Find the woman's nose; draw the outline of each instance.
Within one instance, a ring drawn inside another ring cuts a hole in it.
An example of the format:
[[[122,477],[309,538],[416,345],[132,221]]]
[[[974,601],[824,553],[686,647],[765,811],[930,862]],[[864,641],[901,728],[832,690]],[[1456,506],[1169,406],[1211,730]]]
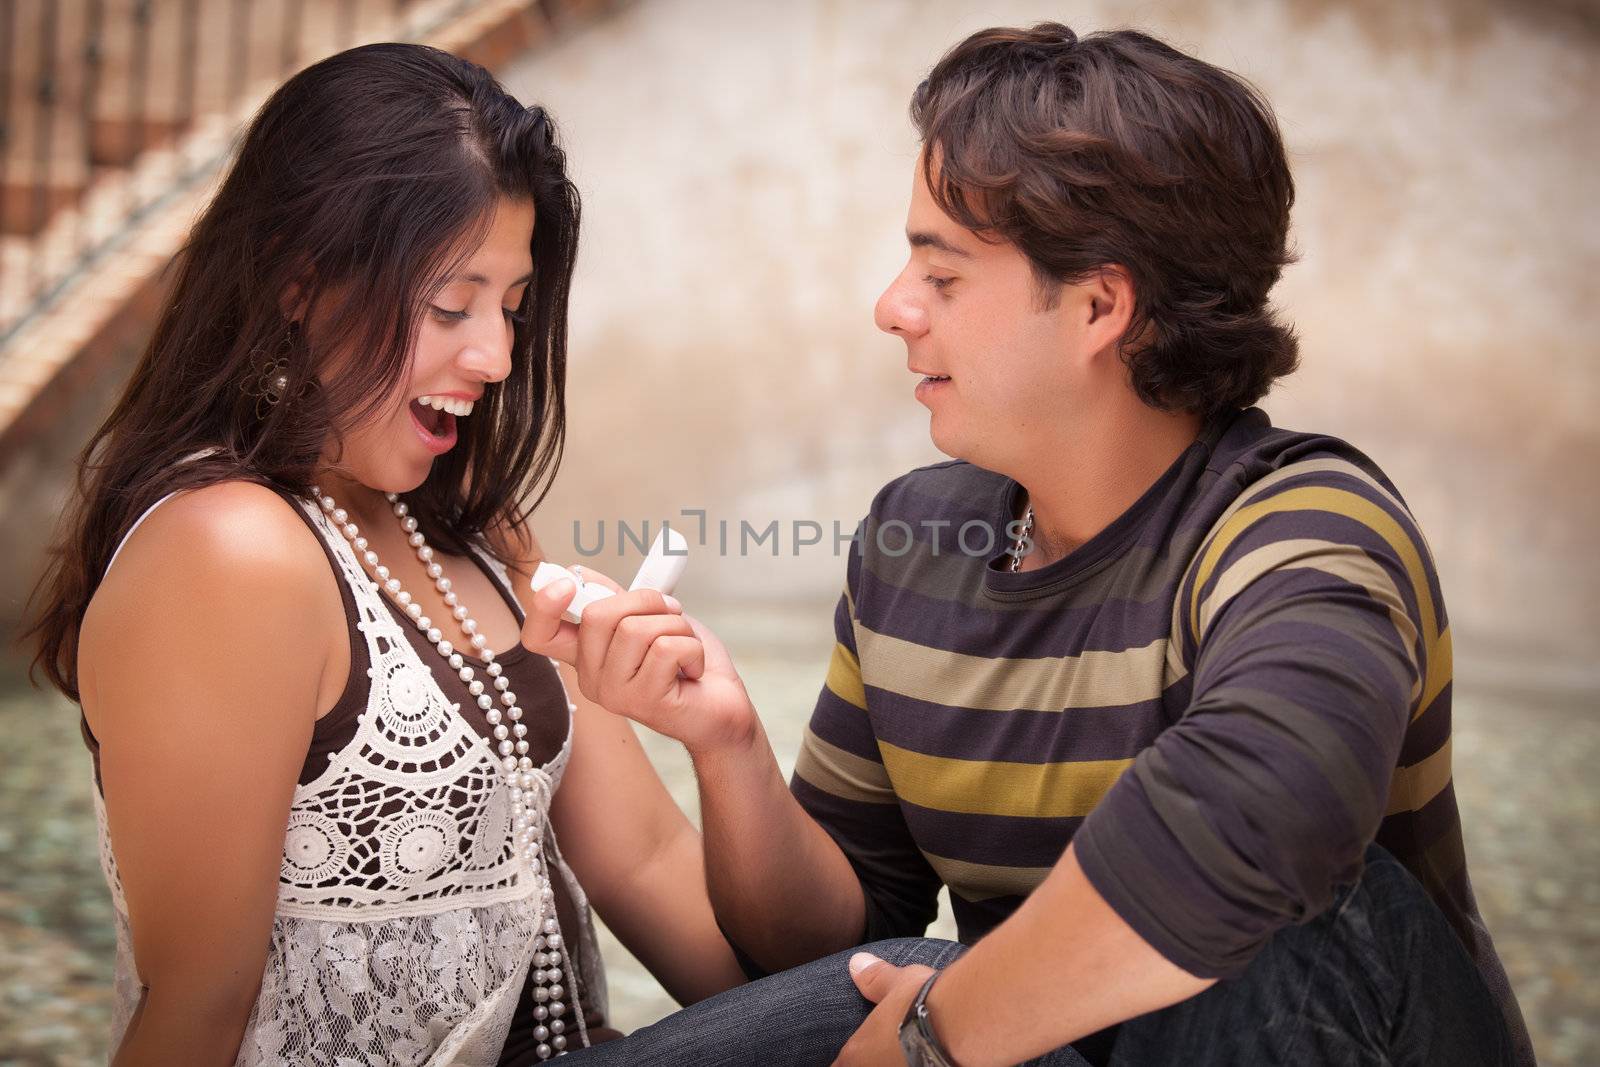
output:
[[[511,371],[513,337],[512,330],[508,327],[503,332],[504,336],[495,338],[483,338],[475,339],[464,346],[458,356],[458,360],[464,372],[484,381],[496,382],[505,379]]]

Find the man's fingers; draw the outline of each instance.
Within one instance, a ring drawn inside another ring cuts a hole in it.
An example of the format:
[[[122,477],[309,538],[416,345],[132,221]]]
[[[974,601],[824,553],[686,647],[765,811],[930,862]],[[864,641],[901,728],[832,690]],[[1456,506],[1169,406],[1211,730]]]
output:
[[[832,1067],[854,1067],[901,1062],[895,1032],[916,992],[933,972],[930,967],[917,964],[898,966],[863,951],[851,955],[847,966],[861,994],[876,1006],[840,1051]]]
[[[534,595],[521,632],[521,643],[532,651],[570,664],[575,662],[578,650],[578,627],[564,620],[561,616],[576,594],[576,586],[565,578],[544,588]]]
[[[581,683],[592,688],[599,686],[603,677],[613,677],[607,668],[607,660],[611,653],[616,629],[623,618],[633,615],[676,615],[682,611],[674,612],[660,593],[652,589],[621,593],[592,603],[584,610],[583,619],[577,634],[578,647],[576,662]],[[631,677],[640,662],[634,659],[625,677]],[[597,693],[584,689],[591,699],[599,700]]]
[[[680,672],[687,674],[692,670],[698,671],[703,661],[703,648],[700,641],[692,636],[662,636],[653,641],[635,680],[635,688],[648,700],[673,692],[678,682]]]
[[[891,988],[900,969],[867,952],[856,952],[850,959],[848,964],[851,976],[861,994],[871,1002],[878,1003]]]
[[[684,680],[697,681],[705,675],[708,653],[704,641],[696,634],[692,636],[695,641],[695,655],[687,661],[680,661],[681,672]]]
[[[665,638],[675,636],[693,639],[691,627],[681,615],[626,615],[619,621],[614,631],[610,647],[605,652],[598,683],[602,697],[631,685],[655,645]]]

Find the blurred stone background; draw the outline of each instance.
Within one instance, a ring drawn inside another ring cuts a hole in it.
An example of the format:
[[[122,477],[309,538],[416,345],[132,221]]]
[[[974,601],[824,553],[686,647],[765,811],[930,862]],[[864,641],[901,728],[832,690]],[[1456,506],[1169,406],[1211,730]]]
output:
[[[616,521],[696,529],[680,509],[705,509],[712,544],[696,550],[679,596],[727,641],[763,711],[786,771],[827,662],[831,606],[843,577],[830,526],[853,527],[879,485],[910,467],[936,460],[900,343],[874,331],[871,304],[904,260],[903,222],[916,146],[905,111],[911,89],[944,48],[978,27],[1059,18],[1080,32],[1134,25],[1252,79],[1275,104],[1298,184],[1294,240],[1300,253],[1275,295],[1302,335],[1303,367],[1264,403],[1277,424],[1345,436],[1385,468],[1419,518],[1437,561],[1456,638],[1456,780],[1476,890],[1546,1064],[1600,1064],[1600,904],[1595,709],[1600,693],[1600,568],[1594,561],[1600,431],[1596,299],[1600,225],[1591,203],[1600,137],[1590,111],[1600,95],[1600,12],[1587,2],[1417,2],[959,3],[952,0],[643,0],[502,71],[509,89],[557,115],[584,198],[584,237],[574,293],[568,456],[539,528],[547,552],[576,561],[607,523],[605,551],[585,563],[624,577],[639,553],[616,554]],[[12,745],[0,796],[0,1064],[102,1061],[110,919],[94,851],[84,756],[68,707],[15,681],[0,707],[0,733]],[[30,500],[0,517],[0,543],[21,566],[5,590],[12,620],[36,565],[41,517],[66,489],[64,467],[106,399],[89,398],[22,472],[0,477],[0,500]],[[671,1010],[671,1002],[615,941],[608,941],[615,1014],[630,1029]],[[687,763],[669,743],[645,740],[680,804],[695,810]],[[739,553],[739,523],[761,530],[777,520],[780,538]],[[794,521],[821,523],[824,543],[795,550]],[[715,547],[718,522],[730,524],[730,551]]]

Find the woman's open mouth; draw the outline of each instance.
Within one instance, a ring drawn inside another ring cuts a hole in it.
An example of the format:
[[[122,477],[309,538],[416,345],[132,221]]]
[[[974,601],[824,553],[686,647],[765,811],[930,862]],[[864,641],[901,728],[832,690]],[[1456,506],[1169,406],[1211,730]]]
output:
[[[457,439],[456,414],[469,414],[474,402],[447,397],[422,396],[411,401],[408,407],[413,424],[424,447],[434,455],[442,454],[455,445]]]

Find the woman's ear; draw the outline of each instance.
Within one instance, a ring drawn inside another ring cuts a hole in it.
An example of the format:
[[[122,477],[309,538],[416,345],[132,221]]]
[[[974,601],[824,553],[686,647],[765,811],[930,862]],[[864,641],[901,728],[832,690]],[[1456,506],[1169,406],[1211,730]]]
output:
[[[303,327],[307,308],[308,290],[312,280],[312,271],[307,267],[297,273],[294,281],[290,282],[279,296],[279,310],[287,321],[299,322]]]
[[[305,314],[305,299],[301,286],[297,283],[291,283],[279,297],[279,309],[285,320],[293,322],[302,322]]]

